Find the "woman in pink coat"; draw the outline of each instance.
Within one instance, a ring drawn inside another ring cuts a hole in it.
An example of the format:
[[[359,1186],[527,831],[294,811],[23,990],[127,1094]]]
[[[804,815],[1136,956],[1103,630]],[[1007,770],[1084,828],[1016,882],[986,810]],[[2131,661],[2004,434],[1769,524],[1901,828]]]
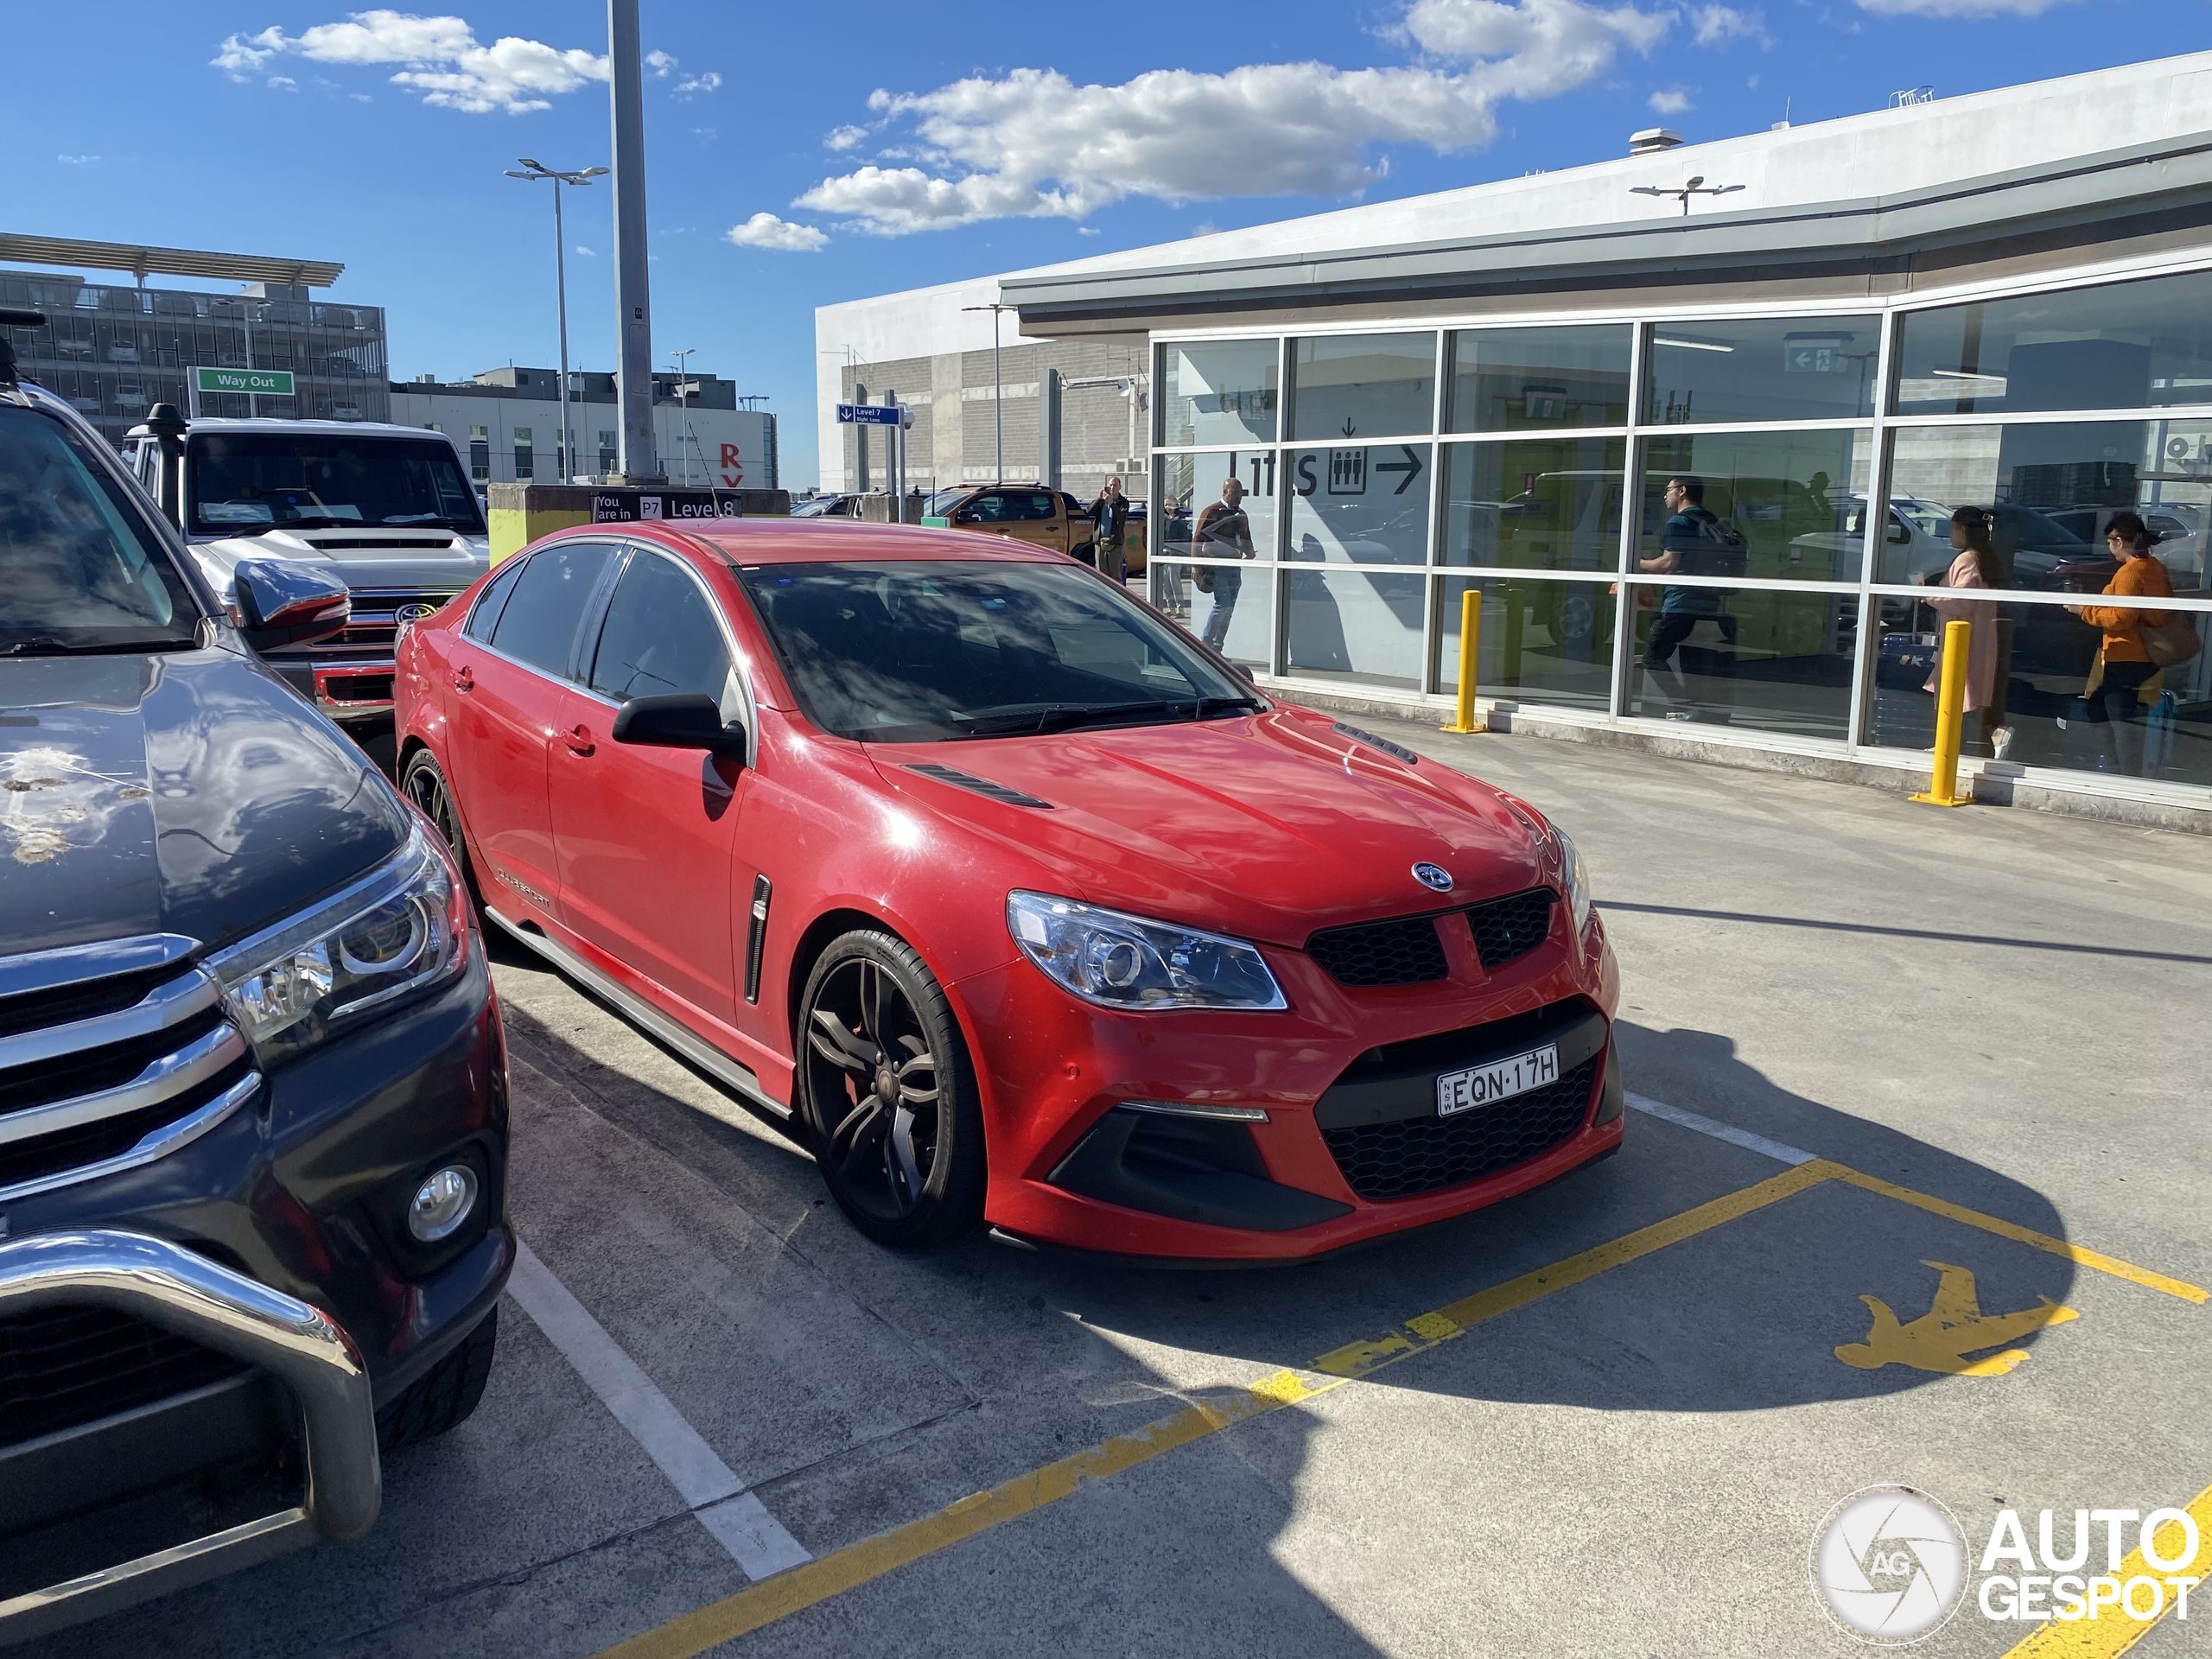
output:
[[[1981,713],[1981,736],[1985,748],[1991,742],[1998,650],[1997,626],[1999,605],[1991,600],[1942,597],[1926,601],[1942,623],[1961,620],[1970,625],[1964,709]],[[1958,552],[1941,584],[1945,590],[1993,589],[2002,586],[2002,571],[1992,544],[1993,518],[1985,509],[1969,506],[1955,510],[1950,521],[1950,543]],[[1935,694],[1941,684],[1941,657],[1923,689]]]

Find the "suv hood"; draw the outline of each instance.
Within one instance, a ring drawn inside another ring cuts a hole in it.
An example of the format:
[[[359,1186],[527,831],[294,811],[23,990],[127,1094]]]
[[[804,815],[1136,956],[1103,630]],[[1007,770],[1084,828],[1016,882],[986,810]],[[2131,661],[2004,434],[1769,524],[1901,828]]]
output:
[[[363,755],[265,670],[224,649],[173,653],[27,658],[0,663],[0,953],[33,951],[162,931],[191,937],[211,947],[267,925],[360,874],[397,850],[410,831],[405,810]]]
[[[885,779],[935,814],[988,834],[1043,868],[1040,878],[1063,895],[1255,940],[1297,948],[1319,927],[1464,906],[1549,880],[1548,848],[1531,823],[1497,791],[1433,761],[1406,764],[1310,716],[1281,710],[1238,718],[1029,738],[870,747]],[[1012,804],[910,769],[940,766],[1051,803],[1051,810]],[[1441,865],[1455,880],[1449,893],[1436,893],[1411,874],[1421,861]]]
[[[489,569],[488,539],[435,528],[372,527],[352,529],[335,527],[307,531],[276,529],[257,535],[192,540],[191,550],[204,575],[228,604],[233,598],[233,574],[238,563],[246,559],[291,560],[321,566],[354,590],[459,591]],[[450,542],[450,547],[409,546],[409,543]]]

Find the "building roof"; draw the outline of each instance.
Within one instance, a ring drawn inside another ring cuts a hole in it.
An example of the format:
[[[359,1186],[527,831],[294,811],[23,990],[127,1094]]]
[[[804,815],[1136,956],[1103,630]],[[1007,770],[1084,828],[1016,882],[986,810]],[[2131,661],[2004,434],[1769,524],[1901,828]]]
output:
[[[0,260],[20,264],[50,264],[78,268],[130,272],[140,283],[151,273],[308,287],[331,287],[346,269],[342,263],[269,256],[226,253],[0,232]]]

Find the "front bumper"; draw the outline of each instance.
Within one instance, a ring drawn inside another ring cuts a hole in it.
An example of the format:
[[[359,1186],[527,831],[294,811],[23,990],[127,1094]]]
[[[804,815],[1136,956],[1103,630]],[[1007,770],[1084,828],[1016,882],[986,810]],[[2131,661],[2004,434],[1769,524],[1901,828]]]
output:
[[[362,1535],[378,1517],[381,1493],[374,1404],[368,1370],[352,1338],[321,1311],[168,1241],[134,1232],[103,1230],[39,1236],[0,1243],[0,1319],[58,1306],[93,1306],[120,1312],[274,1376],[298,1403],[306,1477],[301,1502],[211,1534],[0,1600],[0,1642],[12,1643],[232,1571],[321,1538],[349,1539]]]
[[[1306,954],[1262,947],[1291,1006],[1280,1013],[1114,1014],[1078,1002],[1022,960],[949,987],[974,1051],[993,1157],[986,1217],[1002,1235],[1069,1249],[1173,1261],[1262,1262],[1306,1260],[1496,1204],[1618,1150],[1624,1135],[1623,1078],[1611,1031],[1618,973],[1598,919],[1577,940],[1561,920],[1545,949],[1492,974],[1446,929],[1451,979],[1431,985],[1352,991],[1337,984]],[[1455,1147],[1469,1174],[1394,1186],[1387,1173],[1363,1167],[1355,1145],[1370,1128],[1435,1125],[1433,1075],[1555,1041],[1562,1080],[1541,1131],[1492,1155]],[[1433,1045],[1465,1050],[1417,1073]],[[1402,1053],[1413,1063],[1378,1076],[1373,1065]],[[1212,1109],[1216,1116],[1168,1116],[1161,1107]]]

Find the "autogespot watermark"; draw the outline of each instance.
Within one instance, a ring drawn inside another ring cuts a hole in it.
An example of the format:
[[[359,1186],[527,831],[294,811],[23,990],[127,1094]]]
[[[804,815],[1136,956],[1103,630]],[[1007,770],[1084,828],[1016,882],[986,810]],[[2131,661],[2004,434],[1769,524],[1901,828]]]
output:
[[[1901,1647],[1938,1631],[1969,1599],[1988,1621],[2075,1622],[2115,1618],[2145,1626],[2168,1614],[2187,1620],[2190,1592],[2202,1581],[2199,1528],[2190,1513],[2177,1508],[2076,1510],[2061,1551],[2062,1513],[2044,1509],[2035,1516],[2033,1546],[2018,1510],[2001,1509],[1978,1556],[1951,1510],[1930,1493],[1901,1484],[1864,1488],[1837,1503],[1815,1531],[1810,1567],[1821,1610],[1847,1634],[1870,1644]]]

